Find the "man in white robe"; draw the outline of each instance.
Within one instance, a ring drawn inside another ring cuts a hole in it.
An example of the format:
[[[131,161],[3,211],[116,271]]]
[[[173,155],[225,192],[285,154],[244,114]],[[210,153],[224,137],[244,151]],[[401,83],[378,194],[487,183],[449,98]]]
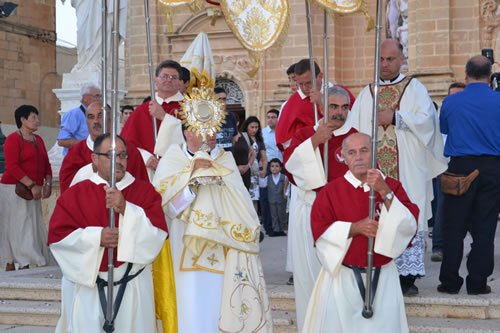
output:
[[[329,121],[326,125],[322,119],[316,126],[308,126],[299,130],[293,135],[290,145],[284,153],[284,161],[291,180],[296,186],[292,192],[294,200],[294,205],[290,205],[290,220],[294,227],[294,232],[288,235],[292,245],[289,249],[292,253],[293,261],[294,283],[298,331],[303,332],[302,327],[308,303],[317,277],[321,269],[321,265],[318,259],[310,227],[310,220],[311,208],[316,196],[316,192],[327,183],[323,161],[324,142],[328,141],[328,181],[340,176],[346,172],[347,168],[340,157],[340,150],[343,139],[356,131],[349,126],[348,119],[350,97],[347,91],[337,86],[331,86],[329,90],[329,104],[328,109]]]
[[[249,195],[243,183],[232,155],[220,148],[215,148],[215,136],[207,137],[208,145],[212,151],[199,150],[202,145],[202,139],[191,132],[184,130],[185,144],[171,145],[160,161],[153,180],[153,184],[162,196],[162,202],[171,234],[170,241],[177,297],[178,328],[179,332],[201,333],[230,332],[272,332],[273,328],[270,307],[259,257],[259,242],[260,224]]]
[[[415,279],[425,275],[424,258],[424,233],[427,228],[427,222],[431,215],[431,202],[433,198],[432,179],[447,169],[446,160],[443,155],[443,143],[439,129],[437,113],[425,87],[415,78],[408,77],[400,73],[401,64],[405,63],[401,45],[395,40],[390,39],[383,42],[381,46],[381,75],[378,114],[378,139],[377,159],[379,167],[384,174],[400,181],[406,190],[411,201],[418,205],[420,211],[417,235],[413,241],[413,246],[403,253],[402,257],[396,260],[401,278],[401,285],[405,295],[410,296],[418,294],[418,289],[414,283]],[[373,94],[371,85],[367,85],[361,92],[352,108],[351,114],[352,126],[362,133],[371,134],[372,130],[372,116]]]
[[[322,189],[313,205],[311,217],[311,226],[322,267],[309,303],[303,331],[308,333],[333,332],[369,332],[406,333],[408,329],[402,292],[398,286],[398,272],[392,260],[403,252],[415,234],[417,227],[418,207],[410,202],[400,182],[385,176],[378,170],[370,169],[371,157],[371,139],[367,134],[355,133],[344,140],[342,151],[349,169],[343,177],[337,178]],[[370,318],[363,318],[362,313],[364,302],[364,291],[360,286],[359,278],[366,287],[366,277],[368,238],[374,238],[373,266],[377,268],[373,274],[372,291],[376,290],[372,309],[374,315]],[[376,191],[376,220],[369,219],[369,191],[370,187]]]
[[[114,279],[115,283],[121,280],[129,269],[129,277],[133,277],[126,285],[120,307],[114,322],[115,332],[155,332],[156,328],[153,288],[151,270],[145,266],[152,262],[160,251],[168,234],[165,220],[161,207],[161,199],[149,182],[137,180],[126,171],[127,152],[125,142],[118,136],[116,142],[116,188],[110,188],[110,151],[111,141],[109,133],[96,138],[92,161],[97,173],[93,173],[90,178],[72,186],[59,198],[49,224],[49,246],[63,273],[61,315],[56,328],[56,332],[102,332],[105,318],[96,281],[99,277],[107,282],[108,270],[108,258],[106,249],[114,247]],[[115,228],[109,228],[109,208],[115,209]],[[124,284],[120,283],[114,287],[114,300],[117,295]]]

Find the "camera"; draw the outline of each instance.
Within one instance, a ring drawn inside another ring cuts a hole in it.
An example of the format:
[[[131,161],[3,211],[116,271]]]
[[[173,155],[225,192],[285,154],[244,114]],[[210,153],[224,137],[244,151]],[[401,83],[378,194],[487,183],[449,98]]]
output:
[[[496,91],[500,91],[500,73],[498,72],[494,72],[491,77],[490,82],[490,88]],[[493,52],[493,49],[489,48],[484,48],[486,49],[482,49],[482,55],[489,59],[492,65],[495,64]]]

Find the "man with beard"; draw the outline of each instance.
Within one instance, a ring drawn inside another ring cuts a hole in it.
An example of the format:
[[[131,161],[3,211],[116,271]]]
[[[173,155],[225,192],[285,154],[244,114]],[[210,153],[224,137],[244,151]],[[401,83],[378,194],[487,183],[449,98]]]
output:
[[[63,274],[61,314],[55,332],[102,332],[105,316],[103,312],[107,307],[105,291],[108,277],[108,257],[106,249],[114,248],[113,260],[115,289],[114,298],[114,331],[123,333],[142,332],[155,332],[156,326],[152,277],[150,268],[145,268],[155,259],[163,245],[167,236],[167,228],[161,205],[161,198],[149,182],[137,180],[126,171],[128,154],[125,141],[120,137],[116,137],[116,187],[110,188],[111,139],[108,133],[96,138],[92,155],[92,163],[97,172],[92,174],[89,179],[76,184],[63,193],[58,200],[49,224],[48,244]],[[109,211],[112,207],[115,212],[115,228],[109,228]]]
[[[322,118],[316,126],[305,127],[296,132],[292,139],[290,146],[285,150],[284,159],[289,178],[297,187],[291,196],[295,195],[295,204],[290,206],[290,223],[295,227],[290,235],[292,248],[293,268],[298,327],[301,332],[308,302],[321,267],[316,252],[310,226],[311,207],[316,197],[316,191],[320,190],[327,182],[323,165],[324,142],[328,142],[328,182],[342,175],[348,170],[341,156],[341,147],[343,139],[357,131],[349,126],[348,118],[350,99],[349,93],[341,87],[333,86],[328,89],[329,96],[328,113],[329,120],[326,124]],[[313,100],[319,104],[321,100]]]
[[[95,171],[93,169],[91,156],[96,138],[102,134],[102,106],[101,102],[94,102],[87,107],[85,113],[89,134],[86,140],[82,140],[72,147],[71,147],[63,161],[59,174],[60,188],[61,194],[68,189],[69,186],[79,181],[90,178],[91,174]],[[141,155],[137,149],[133,144],[128,144],[128,158],[127,169],[135,178],[147,181],[149,180],[147,172]]]

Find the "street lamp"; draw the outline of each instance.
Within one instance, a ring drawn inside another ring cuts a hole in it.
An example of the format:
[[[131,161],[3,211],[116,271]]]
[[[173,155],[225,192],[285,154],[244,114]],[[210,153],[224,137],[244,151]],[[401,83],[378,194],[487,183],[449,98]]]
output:
[[[18,5],[14,3],[10,2],[0,2],[0,18],[6,18],[12,15],[17,7]]]

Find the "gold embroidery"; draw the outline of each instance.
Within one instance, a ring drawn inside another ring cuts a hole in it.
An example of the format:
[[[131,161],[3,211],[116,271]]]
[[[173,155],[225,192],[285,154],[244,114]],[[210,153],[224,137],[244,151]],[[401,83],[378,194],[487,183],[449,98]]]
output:
[[[191,215],[190,222],[196,225],[201,228],[209,230],[213,230],[222,229],[227,236],[236,241],[246,243],[256,243],[259,235],[257,231],[253,234],[246,226],[242,231],[242,224],[235,224],[228,221],[222,221],[221,217],[216,217],[213,212],[206,214],[199,210],[192,210]],[[230,225],[229,232],[225,228]]]
[[[212,255],[206,259],[211,263],[212,267],[213,266],[220,261],[217,258],[216,260],[215,253],[212,253]]]

